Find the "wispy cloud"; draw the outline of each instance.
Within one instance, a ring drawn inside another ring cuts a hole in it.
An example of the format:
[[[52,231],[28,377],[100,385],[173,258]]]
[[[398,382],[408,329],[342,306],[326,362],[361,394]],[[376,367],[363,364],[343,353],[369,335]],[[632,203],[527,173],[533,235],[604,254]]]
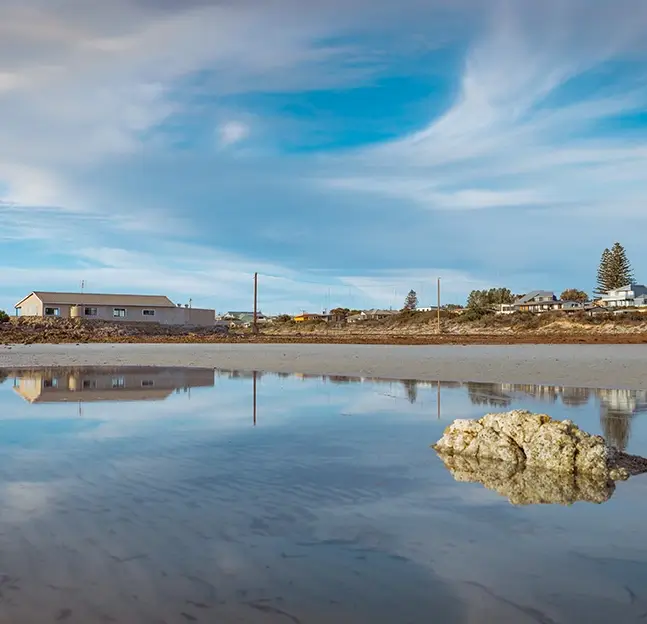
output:
[[[120,0],[110,3],[92,2],[83,13],[68,5],[0,0],[0,211],[4,244],[39,246],[19,275],[30,284],[45,267],[62,285],[79,281],[79,269],[92,270],[99,288],[135,289],[156,284],[176,297],[205,292],[242,302],[245,276],[264,267],[277,280],[267,294],[277,308],[318,308],[350,296],[366,305],[387,305],[393,275],[416,282],[417,276],[449,275],[458,300],[475,284],[506,283],[521,290],[539,278],[558,289],[566,275],[586,288],[601,248],[619,237],[631,249],[643,247],[639,232],[645,216],[647,145],[644,111],[647,106],[647,6],[638,0],[608,2],[563,1],[405,0],[401,3],[335,0],[306,6],[294,0],[229,2]],[[361,90],[384,79],[442,76],[411,108],[397,107],[403,127],[419,129],[370,146],[338,120],[376,113],[375,97],[409,99],[411,85],[402,80],[378,92]],[[127,250],[132,266],[116,266],[116,257],[87,258],[79,250]],[[17,279],[3,274],[0,288],[13,289]],[[510,263],[510,247],[519,243],[525,250]],[[179,246],[193,261],[177,266]],[[637,273],[647,268],[634,254]],[[550,258],[545,256],[546,239],[552,242]],[[413,109],[420,122],[409,124]]]

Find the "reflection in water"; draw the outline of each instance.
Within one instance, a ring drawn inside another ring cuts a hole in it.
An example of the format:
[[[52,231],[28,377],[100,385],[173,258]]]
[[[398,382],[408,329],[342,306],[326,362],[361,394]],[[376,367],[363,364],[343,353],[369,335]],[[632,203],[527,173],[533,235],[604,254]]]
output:
[[[257,381],[269,374],[258,371],[217,370],[196,368],[192,369],[164,367],[103,367],[99,368],[57,368],[11,371],[0,371],[0,384],[9,377],[14,377],[14,390],[29,402],[106,401],[163,400],[175,392],[183,391],[189,393],[192,387],[209,387],[214,385],[214,376],[230,379],[252,379],[255,390]],[[560,400],[565,407],[584,407],[594,398],[600,404],[600,425],[606,439],[620,450],[626,450],[630,436],[632,419],[639,412],[647,411],[647,391],[639,390],[573,388],[535,384],[520,384],[401,380],[405,400],[412,404],[418,402],[420,388],[434,388],[437,395],[437,411],[440,418],[441,389],[465,388],[470,401],[474,405],[506,410],[520,396],[526,396],[536,400],[553,404]],[[274,376],[281,379],[298,378],[304,381],[320,379],[337,385],[364,383],[393,385],[393,379],[279,373]],[[254,399],[254,423],[256,419],[256,403]]]
[[[467,382],[466,385],[470,401],[475,405],[482,405],[490,407],[505,408],[509,406],[512,402],[512,398],[503,391],[500,384],[490,383],[483,383]]]
[[[21,370],[5,373],[13,377],[13,390],[29,403],[49,403],[74,401],[83,402],[126,401],[153,401],[165,399],[175,392],[183,391],[189,393],[192,387],[212,387],[214,383],[214,373],[212,369],[196,368],[144,367],[96,367],[92,368],[56,368]]]
[[[537,506],[533,503],[605,502],[613,493],[613,485],[581,479],[547,480],[544,475],[452,457],[446,464],[456,479],[477,484],[456,483],[428,446],[452,419],[482,413],[483,397],[505,402],[506,408],[531,406],[532,386],[391,380],[204,370],[101,368],[10,372],[11,380],[0,387],[0,534],[0,623],[63,622],[138,624],[205,622],[357,624],[496,622],[502,624],[581,621],[590,624],[635,621],[647,610],[647,530],[643,521],[647,505],[640,477],[619,486],[612,505]],[[582,425],[598,425],[598,404],[621,406],[634,414],[645,401],[640,394],[538,388],[536,396],[557,402],[549,411],[562,418],[569,410]],[[55,403],[65,400],[91,402],[81,419]],[[645,444],[645,429],[636,418],[631,445]],[[215,387],[184,401],[193,386]],[[506,497],[488,495],[479,483]]]
[[[514,505],[551,504],[569,505],[579,501],[598,503],[607,502],[615,490],[615,483],[599,477],[584,475],[572,475],[536,470],[499,461],[478,459],[474,457],[439,455],[456,481],[463,482],[477,482],[505,497]]]
[[[402,384],[405,390],[408,401],[412,404],[416,403],[418,395],[418,382],[415,380],[402,380]]]

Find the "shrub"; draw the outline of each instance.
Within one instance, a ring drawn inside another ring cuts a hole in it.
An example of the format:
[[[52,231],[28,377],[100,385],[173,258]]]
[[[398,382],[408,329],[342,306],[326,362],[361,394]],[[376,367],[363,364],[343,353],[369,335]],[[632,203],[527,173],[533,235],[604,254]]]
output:
[[[9,321],[10,319],[9,315],[3,310],[0,310],[0,323],[5,323]]]
[[[465,323],[477,321],[484,319],[485,317],[494,316],[494,312],[486,308],[474,306],[475,307],[468,308],[464,313],[457,317],[456,321],[459,322],[465,322]]]

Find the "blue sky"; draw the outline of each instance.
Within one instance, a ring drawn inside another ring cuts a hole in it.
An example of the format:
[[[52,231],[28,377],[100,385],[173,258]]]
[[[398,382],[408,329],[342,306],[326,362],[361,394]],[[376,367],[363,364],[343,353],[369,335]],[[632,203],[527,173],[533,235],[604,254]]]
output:
[[[77,290],[82,279],[91,291],[159,293],[219,310],[249,308],[254,270],[260,272],[260,305],[265,312],[290,312],[334,306],[400,306],[408,289],[417,289],[423,304],[435,303],[435,277],[441,276],[445,301],[462,302],[470,289],[504,285],[515,291],[577,287],[592,291],[600,252],[617,239],[625,245],[639,281],[647,281],[644,239],[647,212],[647,4],[639,0],[452,0],[334,0],[307,4],[293,0],[132,0],[94,1],[0,0],[0,263],[0,307],[8,308],[33,289]]]

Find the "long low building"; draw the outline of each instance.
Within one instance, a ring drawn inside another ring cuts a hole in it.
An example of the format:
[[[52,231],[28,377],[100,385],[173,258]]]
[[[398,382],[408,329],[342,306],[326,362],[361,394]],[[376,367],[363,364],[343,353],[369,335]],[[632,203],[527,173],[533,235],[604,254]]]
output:
[[[194,308],[187,305],[175,304],[166,296],[148,295],[72,293],[34,291],[15,304],[16,316],[56,317],[65,318],[82,318],[121,322],[152,322],[167,325],[213,326],[215,322],[215,310]]]

